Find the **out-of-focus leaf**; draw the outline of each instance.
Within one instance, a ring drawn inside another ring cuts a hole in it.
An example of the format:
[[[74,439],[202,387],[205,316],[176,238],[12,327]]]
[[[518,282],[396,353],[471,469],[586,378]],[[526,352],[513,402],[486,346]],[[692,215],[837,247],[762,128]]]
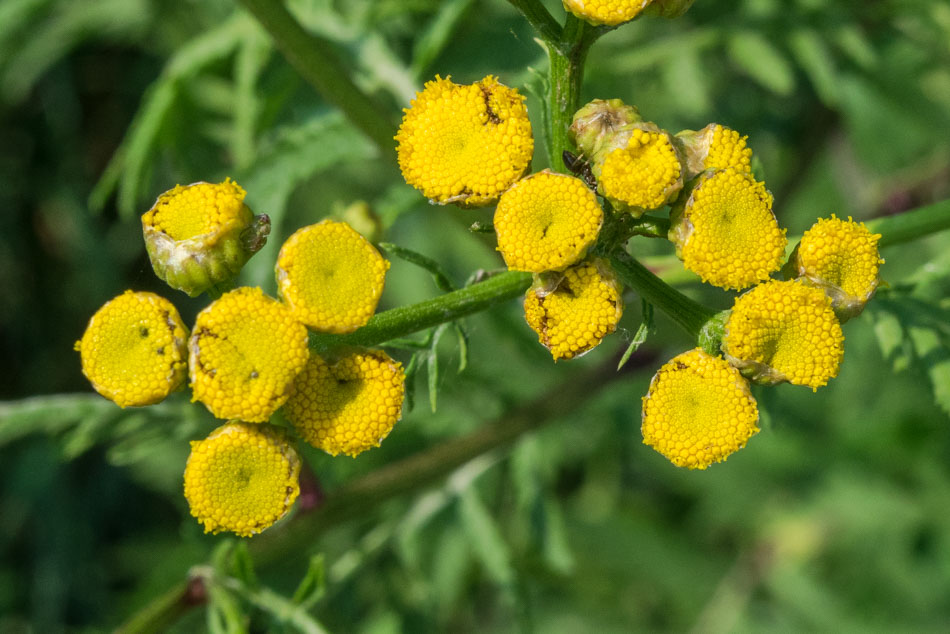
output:
[[[699,54],[695,48],[680,48],[665,59],[662,68],[663,81],[669,93],[676,96],[675,102],[683,114],[689,117],[697,117],[709,111],[710,105],[708,80],[703,70]]]
[[[292,597],[292,602],[306,609],[310,607],[323,596],[326,590],[325,565],[323,553],[311,556],[307,570],[304,577],[299,584]]]
[[[507,544],[504,540],[496,523],[472,486],[460,493],[459,510],[461,523],[471,543],[474,553],[483,566],[487,574],[495,583],[504,588],[511,588],[515,580],[515,572],[511,562],[511,555]]]
[[[438,11],[425,29],[415,42],[413,49],[412,62],[410,68],[413,77],[418,81],[424,76],[430,65],[449,44],[470,8],[474,5],[474,0],[447,0],[439,3]]]
[[[231,555],[231,564],[230,569],[232,576],[252,589],[260,586],[254,570],[254,564],[247,546],[247,541],[241,540],[236,543]]]
[[[235,96],[233,104],[233,123],[231,145],[236,167],[240,170],[246,169],[255,157],[255,142],[257,121],[263,108],[263,99],[257,90],[257,84],[271,54],[270,40],[260,31],[254,29],[240,45],[235,64]]]
[[[833,63],[833,56],[823,40],[815,30],[802,27],[791,32],[788,38],[790,48],[810,80],[821,101],[827,106],[832,107],[836,106],[839,100],[837,85],[837,73]]]
[[[908,335],[913,344],[916,354],[925,367],[932,384],[936,404],[950,416],[950,350],[945,339],[941,337],[939,332],[933,329],[912,327],[908,329]]]
[[[463,532],[456,530],[444,530],[435,546],[438,556],[433,559],[431,577],[431,590],[435,597],[435,601],[441,612],[447,613],[452,609],[464,590],[472,561],[472,548],[467,537]]]
[[[730,36],[728,43],[728,52],[732,60],[739,68],[762,86],[780,96],[789,96],[795,87],[795,80],[792,68],[785,56],[773,43],[757,31],[737,31]]]
[[[233,594],[218,583],[208,583],[207,591],[209,600],[208,611],[208,625],[212,634],[248,634],[246,619],[239,602]]]
[[[574,558],[567,535],[563,513],[560,506],[555,500],[546,497],[542,499],[544,523],[544,532],[543,551],[545,560],[552,569],[564,575],[570,574],[575,564]]]
[[[457,337],[459,353],[459,359],[458,372],[460,373],[464,371],[468,364],[468,336],[464,328],[457,322],[453,322],[453,329],[455,330]]]
[[[857,65],[866,70],[871,69],[877,62],[877,53],[865,34],[856,24],[844,24],[835,31],[834,40],[840,49]]]

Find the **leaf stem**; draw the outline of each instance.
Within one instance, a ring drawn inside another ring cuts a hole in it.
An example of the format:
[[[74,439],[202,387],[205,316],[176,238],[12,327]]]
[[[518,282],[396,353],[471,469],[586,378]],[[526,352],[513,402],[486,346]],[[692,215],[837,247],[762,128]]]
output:
[[[557,42],[547,41],[549,61],[549,90],[547,107],[551,129],[550,143],[548,149],[549,166],[553,170],[564,173],[568,172],[562,158],[564,151],[573,151],[575,147],[569,136],[568,130],[572,122],[574,112],[579,108],[580,90],[584,69],[584,64],[588,50],[596,39],[598,32],[571,14],[568,14],[561,36]]]
[[[878,218],[864,223],[873,232],[883,234],[878,246],[885,247],[900,244],[928,236],[934,233],[950,229],[950,198],[910,211],[895,215]]]
[[[317,91],[322,97],[335,106],[360,130],[377,145],[385,158],[395,163],[395,143],[393,139],[396,129],[391,113],[359,88],[351,79],[352,73],[344,66],[330,41],[307,32],[291,14],[280,0],[240,0],[241,4],[249,11],[272,37],[275,44],[287,60]]]

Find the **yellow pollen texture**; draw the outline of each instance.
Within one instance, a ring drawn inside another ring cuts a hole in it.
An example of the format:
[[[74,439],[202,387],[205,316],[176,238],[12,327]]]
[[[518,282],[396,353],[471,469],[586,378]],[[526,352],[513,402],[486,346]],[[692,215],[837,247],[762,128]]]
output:
[[[682,185],[681,177],[682,166],[668,134],[634,129],[626,148],[619,148],[609,153],[604,161],[599,179],[605,196],[619,201],[629,206],[646,211],[660,208]]]
[[[154,404],[162,400],[183,383],[187,372],[187,330],[174,306],[167,300],[152,293],[127,291],[103,305],[90,319],[82,339],[74,345],[80,353],[83,372],[97,392],[122,407]]]
[[[391,430],[400,417],[405,388],[402,365],[390,358],[385,352],[377,350],[352,351],[330,363],[317,355],[312,355],[304,370],[296,380],[295,392],[283,410],[302,438],[315,447],[335,456],[341,453],[354,457],[366,450],[378,446]]]
[[[723,348],[727,359],[751,378],[768,383],[776,383],[785,380],[793,384],[817,388],[824,385],[837,374],[843,355],[843,333],[831,305],[831,300],[819,289],[794,281],[772,281],[756,287],[737,298],[726,325]]]
[[[716,124],[713,129],[713,135],[704,164],[704,169],[733,169],[743,172],[751,173],[751,165],[752,151],[747,145],[746,141],[748,137],[741,135],[735,130]]]
[[[605,336],[613,332],[622,315],[623,305],[620,285],[606,265],[595,261],[586,261],[565,271],[563,276],[553,290],[536,287],[530,288],[524,300],[525,318],[530,327],[538,333],[539,341],[549,349],[554,360],[570,359],[597,346]]]
[[[184,240],[218,231],[234,222],[248,223],[253,214],[243,205],[246,191],[229,179],[219,184],[201,183],[185,186],[179,185],[159,197],[152,209],[142,216],[143,225],[151,227],[166,234],[174,240]]]
[[[418,189],[429,199],[438,203],[455,203],[471,207],[485,205],[494,201],[527,170],[533,153],[533,141],[524,97],[515,89],[504,86],[491,75],[472,85],[459,85],[437,76],[435,80],[427,83],[408,108],[396,136],[399,166],[407,183]]]
[[[867,300],[875,290],[879,281],[879,269],[883,261],[880,257],[877,244],[882,235],[870,233],[863,223],[856,223],[850,218],[846,221],[833,216],[829,219],[821,219],[804,234],[797,250],[799,274],[817,282],[838,287],[848,296]]]
[[[352,332],[366,323],[375,311],[381,295],[389,262],[383,258],[373,245],[346,223],[326,220],[297,230],[283,245],[278,256],[276,271],[279,296],[290,308],[297,319],[313,329],[323,332],[340,333]]]
[[[699,275],[703,281],[727,289],[741,289],[765,280],[781,266],[787,242],[784,229],[780,229],[771,209],[772,197],[763,184],[755,181],[751,175],[733,170],[725,170],[705,174],[701,178],[679,216],[674,212],[672,236],[685,268]]]
[[[738,371],[721,358],[712,356],[697,348],[679,355],[661,367],[651,382],[648,395],[643,398],[642,421],[643,443],[652,447],[677,466],[703,470],[711,464],[725,460],[730,455],[745,446],[750,437],[759,431],[757,406],[746,381]]]
[[[225,294],[199,313],[189,344],[190,377],[194,400],[203,402],[215,416],[222,419],[237,418],[251,422],[265,422],[288,398],[296,376],[303,368],[309,355],[307,330],[283,304],[265,295],[259,288],[241,287]]]
[[[593,192],[578,178],[545,170],[521,180],[503,195],[497,206],[494,217],[494,227],[497,235],[498,247],[509,269],[539,273],[551,270],[561,270],[579,261],[596,239],[603,222],[603,212]]]
[[[230,531],[244,538],[261,532],[286,515],[299,494],[299,475],[301,464],[298,456],[281,431],[268,425],[249,424],[241,421],[232,421],[214,430],[205,440],[191,442],[191,450],[184,473],[184,493],[192,514],[204,526],[205,532]]]
[[[652,0],[563,0],[563,4],[566,10],[572,13],[577,17],[593,24],[614,26],[631,20],[639,14]]]

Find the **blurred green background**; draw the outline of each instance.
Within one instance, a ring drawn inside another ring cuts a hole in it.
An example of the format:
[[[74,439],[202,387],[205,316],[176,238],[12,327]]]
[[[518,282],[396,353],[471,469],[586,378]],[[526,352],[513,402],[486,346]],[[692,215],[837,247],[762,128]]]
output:
[[[640,442],[640,397],[663,361],[695,345],[659,314],[656,331],[621,373],[508,449],[489,452],[429,486],[381,501],[319,535],[293,556],[257,562],[262,586],[288,598],[306,573],[309,556],[322,553],[326,580],[310,614],[332,632],[498,631],[577,632],[945,631],[950,620],[950,233],[886,249],[885,288],[864,315],[845,325],[846,353],[840,376],[817,392],[789,385],[757,390],[763,429],[740,453],[702,473],[679,470]],[[283,238],[298,228],[366,200],[383,221],[384,239],[435,258],[460,285],[476,270],[502,266],[491,239],[466,229],[492,212],[432,207],[402,181],[392,165],[291,69],[252,18],[227,0],[0,0],[0,577],[0,632],[96,631],[115,627],[178,581],[228,538],[202,535],[180,492],[188,441],[206,436],[216,422],[182,393],[153,408],[123,411],[91,392],[72,346],[99,305],[128,288],[156,291],[173,300],[188,324],[207,302],[161,287],[147,262],[138,218],[160,193],[178,184],[233,177],[248,190],[247,204],[274,219],[272,239],[243,272],[243,281],[273,292],[272,265]],[[943,0],[836,2],[829,0],[698,2],[681,20],[643,19],[605,35],[590,52],[581,100],[616,97],[637,105],[645,118],[673,131],[719,121],[750,136],[782,225],[794,236],[831,213],[864,221],[950,198],[950,6]],[[465,83],[493,74],[525,91],[537,130],[546,60],[525,21],[504,0],[295,0],[288,4],[305,27],[333,41],[358,84],[398,115],[422,84],[437,73]],[[448,335],[438,347],[438,409],[430,411],[425,368],[415,377],[414,405],[382,447],[354,460],[304,452],[319,486],[330,494],[348,481],[504,417],[514,407],[618,359],[640,323],[639,299],[630,293],[622,330],[582,359],[555,365],[525,324],[517,301],[467,320],[469,367],[456,373],[460,349]],[[438,294],[428,273],[396,259],[380,308],[403,305]],[[236,590],[249,631],[297,631]],[[733,295],[687,282],[682,289],[717,309],[730,306]],[[198,607],[164,631],[199,632],[216,626]],[[630,245],[635,255],[669,256],[671,245],[641,238]],[[546,3],[560,22],[565,14],[557,1]],[[535,168],[545,167],[539,140]]]

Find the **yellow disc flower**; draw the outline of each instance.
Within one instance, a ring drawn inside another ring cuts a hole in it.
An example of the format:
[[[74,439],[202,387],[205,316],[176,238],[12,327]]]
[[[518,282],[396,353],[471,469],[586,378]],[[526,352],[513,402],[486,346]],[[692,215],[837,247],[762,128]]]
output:
[[[244,538],[261,532],[286,515],[299,494],[299,477],[301,462],[295,450],[286,440],[281,430],[267,425],[250,424],[239,421],[231,421],[214,430],[205,440],[191,442],[191,451],[184,472],[184,493],[192,514],[204,526],[205,532],[230,531]]]
[[[746,380],[722,358],[708,355],[700,347],[677,356],[661,367],[651,382],[647,396],[643,398],[642,421],[643,443],[652,447],[677,466],[703,470],[713,463],[724,461],[731,454],[745,446],[750,437],[759,431],[757,407]]]
[[[389,262],[382,257],[376,248],[346,223],[325,220],[319,223],[299,229],[283,245],[278,256],[276,270],[279,296],[290,308],[297,319],[308,326],[321,332],[342,333],[352,332],[366,323],[375,311],[381,295]]]
[[[630,131],[626,146],[611,150],[604,159],[602,165],[595,163],[593,171],[602,194],[617,208],[628,210],[638,217],[647,211],[660,208],[679,192],[683,185],[683,173],[680,156],[669,134],[649,124],[640,124]]]
[[[427,83],[408,108],[396,136],[399,167],[407,183],[418,189],[433,202],[440,204],[456,203],[469,208],[490,204],[527,171],[533,152],[531,128],[523,97],[517,90],[503,85],[492,75],[472,85],[459,85],[437,76],[435,80]]]
[[[562,270],[583,258],[588,248],[595,242],[603,221],[603,212],[593,192],[578,178],[545,170],[521,180],[504,193],[497,206],[494,217],[494,227],[497,235],[498,247],[509,269],[539,273],[551,270]]]
[[[143,231],[147,250],[156,275],[174,288],[195,296],[218,285],[229,283],[251,256],[263,247],[270,230],[270,219],[265,215],[255,216],[243,202],[246,192],[229,178],[220,184],[200,183],[176,187],[160,196],[152,208],[142,216]]]
[[[528,291],[524,300],[525,318],[530,327],[538,333],[540,343],[549,349],[555,362],[561,359],[570,359],[595,347],[607,335],[614,332],[623,312],[622,287],[606,263],[599,260],[590,260],[569,268],[550,285],[538,280]]]
[[[329,361],[312,354],[305,368],[296,380],[294,393],[283,410],[302,438],[315,447],[335,456],[340,453],[354,457],[368,449],[379,446],[400,418],[405,389],[405,378],[402,366],[380,350],[348,351],[335,359]]]
[[[677,133],[675,137],[683,149],[687,171],[686,179],[688,180],[708,169],[722,170],[730,169],[751,174],[752,149],[747,146],[747,136],[742,136],[736,131],[716,123],[711,123],[699,131],[685,130]]]
[[[167,300],[152,293],[127,291],[101,307],[91,318],[81,340],[75,343],[75,349],[80,352],[83,373],[97,392],[122,407],[154,404],[162,400],[183,383],[187,372],[187,330],[174,306]]]
[[[602,25],[615,26],[634,19],[652,0],[563,0],[564,8],[579,18],[595,25]]]
[[[793,384],[809,386],[815,390],[836,376],[843,356],[843,332],[831,306],[831,301],[820,289],[794,281],[777,281],[773,280],[756,287],[737,298],[726,323],[722,347],[725,357],[746,376],[758,382],[772,384],[788,381]]]
[[[203,402],[215,416],[222,419],[237,418],[251,422],[265,422],[289,398],[294,379],[304,366],[309,356],[307,331],[286,306],[267,296],[258,288],[241,287],[225,294],[199,313],[189,344],[190,377],[194,400]]]
[[[699,275],[703,281],[727,289],[741,289],[765,280],[781,266],[787,242],[784,229],[780,229],[771,208],[773,199],[763,184],[758,182],[749,174],[734,170],[703,172],[688,196],[683,195],[672,210],[669,238],[676,246],[677,255],[683,262],[685,268]]]
[[[881,235],[871,233],[863,223],[856,223],[849,217],[847,221],[837,218],[833,213],[830,219],[821,219],[804,234],[788,265],[792,273],[806,282],[820,287],[831,297],[834,309],[842,321],[858,315],[874,294],[880,282],[879,269],[884,260],[880,258],[878,245]]]

